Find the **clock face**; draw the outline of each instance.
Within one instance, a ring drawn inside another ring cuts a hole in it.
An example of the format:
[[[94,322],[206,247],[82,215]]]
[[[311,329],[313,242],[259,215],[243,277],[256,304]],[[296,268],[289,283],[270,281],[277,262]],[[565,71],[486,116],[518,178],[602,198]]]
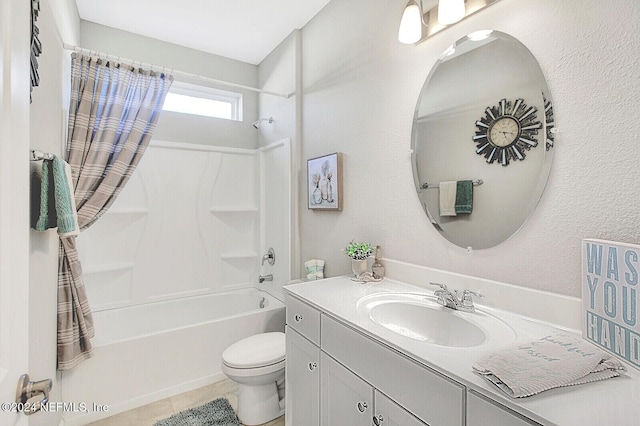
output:
[[[488,139],[494,146],[501,147],[506,147],[510,145],[518,139],[520,135],[520,126],[518,121],[512,117],[505,116],[505,117],[500,118],[493,122],[488,131]]]
[[[513,102],[502,99],[497,106],[486,108],[484,117],[476,121],[475,125],[478,129],[472,139],[477,145],[476,153],[485,157],[487,164],[497,162],[503,166],[507,166],[511,160],[522,160],[526,157],[525,152],[538,145],[536,137],[538,130],[542,128],[541,122],[536,120],[537,107],[533,106],[527,106],[523,99],[517,99]]]

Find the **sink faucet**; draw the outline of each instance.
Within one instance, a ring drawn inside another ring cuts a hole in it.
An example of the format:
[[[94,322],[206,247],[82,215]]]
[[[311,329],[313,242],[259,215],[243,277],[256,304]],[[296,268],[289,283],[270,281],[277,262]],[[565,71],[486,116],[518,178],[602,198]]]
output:
[[[267,274],[269,275],[259,275],[259,283],[263,283],[265,281],[273,281],[273,275],[271,274]]]
[[[460,297],[458,295],[458,291],[455,289],[453,293],[449,291],[446,285],[437,283],[429,283],[432,285],[440,287],[440,289],[435,291],[434,294],[437,298],[437,303],[448,308],[468,312],[474,312],[475,308],[472,296],[483,297],[481,294],[465,289]]]

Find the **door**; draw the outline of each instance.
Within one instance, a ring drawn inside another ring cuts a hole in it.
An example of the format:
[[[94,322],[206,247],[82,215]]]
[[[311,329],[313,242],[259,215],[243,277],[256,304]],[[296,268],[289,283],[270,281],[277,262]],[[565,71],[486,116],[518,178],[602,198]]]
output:
[[[347,425],[352,426],[367,426],[371,425],[373,414],[373,387],[323,352],[321,354],[321,426]]]
[[[15,400],[16,389],[20,375],[26,372],[28,366],[29,270],[29,100],[30,62],[30,1],[0,0],[0,237],[0,404],[0,424],[24,426],[28,424],[27,416],[8,409]]]
[[[286,389],[286,411],[285,420],[287,425],[295,426],[299,425],[314,426],[319,425],[320,381],[320,349],[288,326],[286,326],[286,366],[285,371],[287,376]]]

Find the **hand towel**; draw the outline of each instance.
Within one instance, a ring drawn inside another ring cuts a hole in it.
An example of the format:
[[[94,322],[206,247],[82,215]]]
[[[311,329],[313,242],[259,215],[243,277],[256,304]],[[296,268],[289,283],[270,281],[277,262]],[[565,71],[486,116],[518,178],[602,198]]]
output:
[[[73,218],[73,224],[72,229],[67,232],[62,232],[60,228],[58,228],[58,234],[61,236],[71,236],[80,234],[76,205],[75,200],[75,193],[73,185],[72,174],[71,166],[67,163],[63,162],[65,171],[65,175],[68,188],[71,211]]]
[[[532,342],[516,344],[509,348],[489,354],[476,362],[473,366],[473,370],[494,384],[509,396],[515,398],[527,397],[554,388],[582,384],[619,376],[626,372],[626,368],[620,361],[585,341],[564,333],[557,333]]]
[[[39,215],[34,228],[39,231],[44,231],[51,228],[58,227],[58,233],[63,234],[74,232],[77,226],[77,219],[74,218],[75,204],[71,199],[70,188],[67,178],[67,173],[65,169],[65,162],[56,156],[51,160],[45,159],[42,163],[42,169],[40,193]]]
[[[315,280],[324,278],[324,264],[325,264],[324,260],[312,259],[304,263],[305,267],[308,273],[306,276],[308,280]]]
[[[43,162],[32,162],[31,171],[30,199],[31,221],[31,228],[42,231],[56,226],[55,221],[55,204],[47,201],[54,198],[53,186],[47,183],[53,180],[51,167],[47,167],[43,177]]]
[[[445,182],[439,182],[439,187],[440,216],[456,216],[455,206],[457,187],[457,181],[447,181]]]
[[[456,214],[468,214],[472,213],[473,203],[473,182],[470,180],[463,180],[461,181],[457,181],[456,187],[456,191],[455,210]]]

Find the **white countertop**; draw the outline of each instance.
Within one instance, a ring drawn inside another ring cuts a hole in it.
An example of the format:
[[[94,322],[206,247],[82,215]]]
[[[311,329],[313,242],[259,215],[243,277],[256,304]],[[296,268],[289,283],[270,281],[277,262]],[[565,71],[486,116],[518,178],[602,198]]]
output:
[[[384,292],[418,293],[428,295],[434,294],[420,287],[385,278],[382,282],[365,284],[354,282],[348,277],[336,277],[322,280],[293,284],[284,287],[285,292],[300,298],[321,311],[346,323],[372,338],[399,351],[421,363],[428,366],[465,385],[545,425],[571,426],[608,425],[640,425],[640,372],[629,366],[625,376],[582,385],[550,390],[527,398],[510,398],[483,378],[472,372],[472,364],[482,355],[510,345],[516,341],[529,342],[560,330],[548,324],[518,315],[477,304],[478,308],[506,322],[514,331],[513,337],[500,340],[490,339],[484,344],[474,347],[445,347],[412,339],[391,331],[358,312],[357,303],[363,296]]]

